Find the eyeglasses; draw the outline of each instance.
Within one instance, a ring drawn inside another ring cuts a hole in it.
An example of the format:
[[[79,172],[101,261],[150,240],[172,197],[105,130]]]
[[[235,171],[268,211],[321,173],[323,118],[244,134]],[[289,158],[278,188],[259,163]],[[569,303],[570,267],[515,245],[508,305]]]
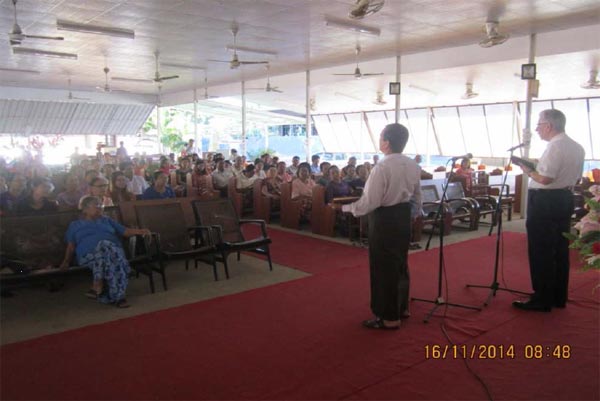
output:
[[[547,122],[538,122],[537,124],[538,128],[540,125],[546,124],[550,124]]]
[[[100,187],[98,188],[107,187],[110,185],[106,184],[102,184],[100,185],[92,185],[95,187]]]

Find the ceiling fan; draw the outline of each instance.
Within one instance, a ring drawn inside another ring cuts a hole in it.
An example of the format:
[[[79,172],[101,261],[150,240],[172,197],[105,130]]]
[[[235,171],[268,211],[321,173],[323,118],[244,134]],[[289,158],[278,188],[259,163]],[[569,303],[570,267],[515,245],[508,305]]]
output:
[[[270,77],[268,72],[269,70],[269,65],[268,63],[266,67],[267,69],[267,82],[266,87],[260,88],[249,88],[247,89],[254,90],[259,90],[269,92],[271,92],[284,93],[275,86],[271,86],[270,81]]]
[[[385,100],[383,91],[379,91],[378,90],[376,99],[373,102],[373,104],[377,105],[382,106],[387,104],[387,101]]]
[[[67,95],[68,100],[90,100],[90,98],[85,98],[74,96],[71,89],[71,79],[69,76],[68,81],[68,97]]]
[[[199,100],[206,100],[214,98],[217,98],[217,96],[212,96],[208,94],[208,83],[207,74],[205,70],[204,75],[204,92],[203,97]]]
[[[356,0],[356,3],[351,10],[348,15],[349,18],[356,19],[361,19],[367,16],[375,13],[379,11],[383,6],[386,0]]]
[[[175,79],[179,78],[179,75],[161,76],[159,70],[159,54],[157,50],[154,55],[155,57],[155,74],[154,78],[150,79],[129,78],[123,77],[112,77],[112,80],[119,81],[139,82],[142,83],[161,83],[167,80]]]
[[[463,99],[471,99],[476,97],[480,94],[473,91],[473,84],[469,82],[467,82],[466,85],[466,89],[465,93],[460,97]]]
[[[505,13],[506,7],[503,0],[496,0],[491,6],[488,11],[485,26],[486,37],[479,42],[479,45],[484,48],[488,48],[494,46],[502,44],[509,38],[509,34],[501,34],[498,30],[500,17]]]
[[[108,74],[110,73],[110,69],[106,66],[102,69],[105,75],[105,84],[103,87],[99,86],[96,87],[97,90],[103,92],[107,93],[116,92],[122,92],[129,93],[127,92],[129,91],[112,89],[109,84],[108,81]]]
[[[584,82],[581,86],[582,88],[587,89],[600,89],[600,82],[598,79],[598,71],[596,70],[591,70],[590,73],[588,81]]]
[[[384,75],[384,73],[361,73],[361,71],[359,67],[359,56],[361,49],[360,45],[357,45],[355,49],[356,59],[356,67],[354,71],[354,73],[337,73],[332,75],[345,76],[353,76],[357,79],[361,79],[362,77]]]
[[[17,0],[12,0],[14,8],[14,22],[13,26],[12,31],[8,33],[10,44],[12,46],[17,46],[22,44],[25,39],[32,39],[55,40],[64,40],[64,37],[55,36],[55,37],[39,35],[30,35],[24,34],[21,28],[18,23],[17,18]]]
[[[219,60],[209,59],[208,61],[212,62],[216,62],[229,63],[231,69],[236,69],[242,65],[268,64],[268,61],[240,61],[237,52],[238,48],[237,47],[237,35],[239,31],[239,27],[237,23],[233,22],[231,26],[231,31],[233,35],[234,44],[233,45],[233,49],[234,53],[232,59],[228,61],[223,60]]]

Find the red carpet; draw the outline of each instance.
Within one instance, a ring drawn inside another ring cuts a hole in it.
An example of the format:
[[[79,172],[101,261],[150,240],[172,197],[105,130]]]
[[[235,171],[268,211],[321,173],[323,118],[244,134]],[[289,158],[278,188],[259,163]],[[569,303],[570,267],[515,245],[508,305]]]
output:
[[[346,245],[335,242],[293,233],[268,227],[268,233],[274,244],[271,248],[272,260],[276,263],[294,268],[312,274],[336,270],[343,268],[365,266],[368,262],[368,255],[364,248]],[[243,228],[246,238],[253,238],[259,236],[260,232],[257,226],[248,225]]]
[[[365,250],[334,244],[333,248],[343,248],[327,256],[315,276],[247,292],[4,346],[0,350],[2,365],[2,399],[438,399],[485,399],[487,394],[459,360],[425,360],[425,345],[448,344],[440,329],[441,317],[435,317],[426,326],[421,319],[430,309],[430,303],[413,302],[412,316],[397,333],[364,330],[358,323],[368,315],[368,271],[365,265],[356,266],[356,250],[364,259]],[[568,308],[550,313],[531,313],[515,310],[509,305],[514,296],[502,291],[481,313],[449,307],[446,327],[454,341],[472,345],[515,345],[515,359],[471,360],[470,364],[487,384],[495,400],[512,399],[595,400],[599,398],[599,292],[591,292],[598,281],[598,273],[572,271],[570,300]],[[488,237],[446,247],[446,265],[450,290],[449,301],[479,305],[487,295],[487,290],[465,289],[465,283],[488,283],[492,275],[494,239]],[[437,250],[411,254],[412,296],[435,299],[437,287]],[[509,287],[529,290],[524,235],[505,233],[505,272]],[[571,358],[563,360],[530,360],[523,358],[526,344],[549,346],[564,344],[571,346]],[[281,251],[278,239],[281,231],[273,230],[275,261],[295,267],[300,255]],[[284,233],[296,237],[286,245],[304,243],[305,237]]]

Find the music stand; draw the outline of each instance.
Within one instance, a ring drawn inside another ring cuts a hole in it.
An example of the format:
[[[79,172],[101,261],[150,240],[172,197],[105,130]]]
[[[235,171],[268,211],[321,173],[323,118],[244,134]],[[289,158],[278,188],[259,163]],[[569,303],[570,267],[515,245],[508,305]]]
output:
[[[440,219],[439,235],[438,286],[437,296],[435,300],[416,298],[411,298],[412,301],[418,301],[432,303],[435,305],[434,306],[424,319],[424,323],[428,323],[429,319],[437,309],[439,307],[443,305],[457,307],[474,310],[481,311],[481,308],[473,306],[451,303],[447,302],[442,295],[442,280],[444,260],[444,239],[445,211],[444,202],[446,195],[448,185],[453,175],[454,170],[454,166],[452,166],[449,174],[443,186],[443,191],[434,223],[427,243],[426,250],[429,250],[430,243],[437,220]],[[454,164],[454,159],[449,160]]]
[[[490,292],[483,305],[486,306],[490,303],[492,297],[495,297],[497,291],[505,291],[525,295],[531,295],[530,293],[514,290],[509,288],[501,287],[497,281],[498,277],[500,242],[502,235],[502,228],[503,212],[502,203],[504,188],[505,188],[508,174],[508,168],[505,172],[500,189],[496,205],[496,209],[494,213],[496,217],[497,230],[495,254],[494,271],[493,279],[491,285],[481,285],[467,284],[466,288],[489,288]],[[510,149],[509,165],[511,165],[514,149]],[[494,226],[491,224],[488,236],[491,236]]]

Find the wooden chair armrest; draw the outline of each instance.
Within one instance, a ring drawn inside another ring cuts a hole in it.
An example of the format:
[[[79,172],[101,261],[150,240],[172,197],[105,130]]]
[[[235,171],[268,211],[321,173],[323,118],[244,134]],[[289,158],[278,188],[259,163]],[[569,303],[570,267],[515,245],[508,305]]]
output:
[[[261,228],[261,231],[264,238],[268,237],[266,229],[266,224],[264,220],[258,219],[240,219],[239,222],[240,226],[244,224],[259,224]]]

